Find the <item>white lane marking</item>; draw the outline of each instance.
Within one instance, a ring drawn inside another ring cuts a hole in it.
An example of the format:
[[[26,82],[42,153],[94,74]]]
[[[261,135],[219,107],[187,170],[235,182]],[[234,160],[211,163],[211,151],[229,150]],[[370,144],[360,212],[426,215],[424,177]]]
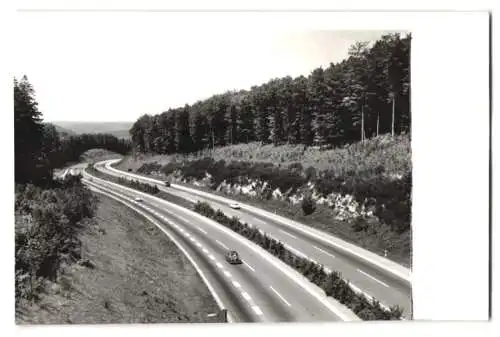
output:
[[[271,286],[270,285],[270,289],[285,303],[289,306],[291,306],[291,304],[287,301],[286,300],[282,295]]]
[[[260,316],[264,314],[263,313],[260,308],[256,305],[252,306],[252,308],[255,312],[256,314]]]
[[[257,222],[261,224],[266,225],[267,223],[257,218],[252,217],[251,220],[253,222]]]
[[[225,276],[230,277],[231,277],[231,274],[227,271],[225,271],[223,272]]]
[[[281,229],[279,230],[286,234],[296,239],[297,239],[297,237],[289,233],[288,232]]]
[[[181,215],[176,215],[176,217],[185,222],[190,223],[190,221],[184,217],[180,216]]]
[[[314,245],[313,246],[313,247],[322,252],[333,257],[334,259],[335,257],[336,256],[332,254]]]
[[[216,242],[224,248],[226,249],[230,249],[228,247],[218,240],[216,238]]]
[[[252,299],[248,293],[243,291],[242,293],[241,291],[242,296],[248,301],[251,301]]]
[[[236,281],[232,281],[233,285],[237,288],[241,288],[241,285]]]
[[[205,253],[208,253],[208,250],[205,248],[204,248],[201,250]]]
[[[198,242],[196,243],[197,247],[200,247],[201,249],[202,245]]]
[[[213,255],[209,255],[209,257],[211,260],[215,260],[215,257]]]
[[[359,269],[356,270],[361,273],[370,278],[386,287],[390,287],[387,284],[381,281],[365,272]]]
[[[222,269],[223,267],[223,265],[219,262],[216,263],[217,267],[218,267]]]
[[[254,272],[255,272],[255,269],[251,266],[245,261],[242,260],[242,261],[244,264],[246,266]]]
[[[205,234],[207,234],[207,232],[201,228],[200,227],[196,227],[197,229]]]
[[[195,239],[192,237],[190,237],[190,240],[193,242],[195,242]]]
[[[298,250],[290,246],[285,244],[285,248],[289,249],[293,253],[297,255],[299,255],[299,257],[301,257],[311,260],[313,260],[305,254]]]

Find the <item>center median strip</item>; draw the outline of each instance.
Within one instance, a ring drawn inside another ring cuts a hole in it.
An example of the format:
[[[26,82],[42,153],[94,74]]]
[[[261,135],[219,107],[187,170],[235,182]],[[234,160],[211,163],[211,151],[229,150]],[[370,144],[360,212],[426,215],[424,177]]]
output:
[[[267,252],[257,245],[218,223],[198,213],[167,201],[151,195],[114,183],[99,178],[95,178],[104,183],[147,197],[157,202],[169,205],[171,209],[176,209],[181,213],[188,214],[192,217],[198,219],[204,223],[211,226],[219,231],[224,233],[253,251],[285,275],[319,302],[336,316],[342,320],[347,321],[355,321],[360,319],[357,315],[336,300],[330,297],[326,297],[319,288],[310,283],[301,275],[287,264]]]

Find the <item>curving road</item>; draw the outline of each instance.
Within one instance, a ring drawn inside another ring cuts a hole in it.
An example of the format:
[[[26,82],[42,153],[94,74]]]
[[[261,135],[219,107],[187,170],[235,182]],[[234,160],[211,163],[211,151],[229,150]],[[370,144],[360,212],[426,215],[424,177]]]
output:
[[[120,201],[133,208],[138,209],[171,238],[191,261],[206,283],[221,308],[228,309],[228,316],[232,322],[351,321],[360,320],[353,313],[332,298],[327,298],[322,290],[312,284],[303,276],[261,248],[228,229],[192,211],[161,199],[90,175],[83,170],[84,181],[87,185]],[[244,262],[242,265],[230,265],[225,261],[224,256],[228,249],[234,249],[239,252]],[[139,196],[143,201],[134,201]]]
[[[236,216],[251,225],[256,226],[273,237],[285,243],[288,248],[300,255],[322,264],[328,269],[335,270],[341,272],[344,278],[349,280],[352,288],[356,291],[377,299],[386,307],[397,305],[404,310],[403,315],[404,319],[411,319],[412,313],[410,270],[394,262],[323,232],[297,222],[247,204],[239,203],[242,209],[236,210],[228,206],[234,200],[173,183],[170,187],[165,187],[162,181],[119,170],[110,165],[120,160],[115,159],[101,162],[95,165],[96,169],[107,174],[140,180],[157,184],[161,190],[193,202],[202,201],[210,203],[213,207],[221,209],[226,214]]]

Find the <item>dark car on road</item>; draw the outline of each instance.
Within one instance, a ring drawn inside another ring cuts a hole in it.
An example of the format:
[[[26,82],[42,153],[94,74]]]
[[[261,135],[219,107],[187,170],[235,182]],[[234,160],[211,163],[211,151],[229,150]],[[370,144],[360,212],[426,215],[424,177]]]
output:
[[[225,255],[226,261],[231,264],[241,264],[242,262],[242,261],[239,255],[236,251],[232,250],[230,251],[228,251]]]

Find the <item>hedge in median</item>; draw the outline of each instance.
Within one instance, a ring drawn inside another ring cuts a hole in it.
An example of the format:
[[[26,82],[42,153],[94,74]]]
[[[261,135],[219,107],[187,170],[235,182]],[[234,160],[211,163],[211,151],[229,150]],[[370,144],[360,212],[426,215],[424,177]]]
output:
[[[101,172],[95,169],[92,165],[88,165],[86,169],[89,173],[98,177],[104,178],[125,186],[150,194],[154,195],[159,193],[160,191],[157,185],[152,185],[147,183],[143,183],[137,180],[130,180],[120,177],[115,177]]]

